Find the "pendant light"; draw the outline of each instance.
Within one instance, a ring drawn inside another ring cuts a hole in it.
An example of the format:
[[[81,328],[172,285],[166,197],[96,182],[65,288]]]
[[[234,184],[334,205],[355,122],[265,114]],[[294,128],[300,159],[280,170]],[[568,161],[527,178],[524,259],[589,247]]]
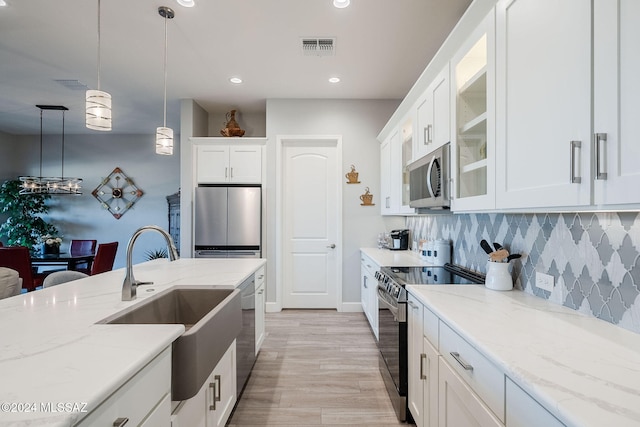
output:
[[[159,15],[163,17],[165,22],[164,23],[164,105],[163,126],[156,129],[156,143],[155,148],[156,154],[165,155],[173,155],[173,129],[166,127],[166,123],[167,73],[167,20],[174,18],[175,14],[171,8],[162,5],[158,10]]]
[[[112,127],[111,94],[100,90],[101,47],[100,41],[100,0],[98,0],[98,29],[97,33],[98,47],[97,72],[97,90],[86,90],[86,112],[85,116],[86,122],[86,127],[93,130],[104,131],[111,131]]]
[[[67,107],[58,105],[36,105],[40,110],[40,173],[38,177],[28,176],[22,176],[18,178],[22,183],[19,194],[71,194],[78,195],[82,194],[81,187],[83,181],[81,178],[69,177],[64,177],[64,161],[65,111],[69,111]],[[61,177],[42,177],[43,131],[43,110],[53,110],[62,111],[62,144]]]

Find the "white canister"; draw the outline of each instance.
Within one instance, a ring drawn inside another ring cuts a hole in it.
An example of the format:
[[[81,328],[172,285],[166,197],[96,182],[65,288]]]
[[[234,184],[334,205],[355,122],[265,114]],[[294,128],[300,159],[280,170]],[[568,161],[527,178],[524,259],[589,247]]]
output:
[[[493,290],[504,291],[513,290],[513,280],[509,272],[509,267],[510,263],[506,262],[496,262],[488,261],[487,272],[485,282],[486,287]]]
[[[434,265],[441,266],[451,261],[451,246],[449,240],[439,239],[433,242],[432,258],[432,262]]]
[[[426,261],[427,259],[428,261],[427,250],[428,241],[422,241],[421,244],[419,254],[421,259]]]
[[[426,259],[429,263],[433,263],[434,259],[433,254],[434,256],[434,241],[430,240],[426,242]]]

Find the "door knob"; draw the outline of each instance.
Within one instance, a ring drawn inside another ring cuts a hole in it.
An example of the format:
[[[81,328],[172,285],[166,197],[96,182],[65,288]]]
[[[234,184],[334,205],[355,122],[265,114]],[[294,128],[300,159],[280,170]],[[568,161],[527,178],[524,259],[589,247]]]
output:
[[[328,245],[327,248],[335,249],[336,245],[334,244],[330,244],[332,245]]]

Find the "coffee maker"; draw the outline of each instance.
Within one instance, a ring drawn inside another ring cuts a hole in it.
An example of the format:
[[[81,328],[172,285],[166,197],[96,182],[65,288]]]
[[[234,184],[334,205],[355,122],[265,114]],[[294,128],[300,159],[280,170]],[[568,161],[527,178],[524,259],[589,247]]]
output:
[[[392,230],[390,234],[391,240],[391,244],[389,248],[391,250],[408,250],[409,234],[409,229],[399,229],[397,230]]]

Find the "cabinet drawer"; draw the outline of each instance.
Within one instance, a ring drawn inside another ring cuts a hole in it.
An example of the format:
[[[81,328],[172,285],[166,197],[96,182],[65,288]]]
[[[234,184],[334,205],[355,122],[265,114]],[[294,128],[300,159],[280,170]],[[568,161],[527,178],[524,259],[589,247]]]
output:
[[[506,424],[510,427],[534,427],[538,426],[553,427],[561,427],[566,426],[511,380],[507,376],[506,381]]]
[[[161,425],[168,426],[170,422],[170,406],[162,400],[170,394],[171,380],[171,346],[147,365],[79,423],[77,427],[106,426],[111,426],[117,418],[129,418],[128,425],[137,426],[156,408],[158,412],[153,415],[154,420],[162,419]]]
[[[373,276],[380,268],[378,264],[374,262],[371,258],[363,253],[361,253],[361,259],[362,267],[369,271],[369,273]]]
[[[504,373],[448,326],[440,320],[439,327],[439,351],[453,369],[478,395],[503,423],[505,418],[505,411],[504,402],[505,396]]]
[[[257,270],[254,274],[255,274],[255,289],[259,288],[265,281],[265,267],[263,266]]]
[[[425,306],[423,314],[423,330],[424,336],[437,351],[438,348],[438,328],[439,320],[437,316],[426,307]]]

